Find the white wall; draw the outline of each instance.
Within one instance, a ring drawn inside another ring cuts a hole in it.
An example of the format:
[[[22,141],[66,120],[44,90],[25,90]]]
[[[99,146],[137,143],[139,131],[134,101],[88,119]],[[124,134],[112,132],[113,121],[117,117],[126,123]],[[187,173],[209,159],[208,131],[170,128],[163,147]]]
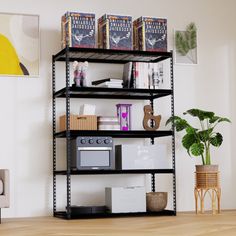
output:
[[[234,105],[235,95],[236,31],[235,27],[232,27],[236,19],[235,10],[236,4],[234,0],[180,0],[176,1],[166,0],[149,0],[138,2],[134,0],[102,0],[98,1],[86,0],[75,1],[71,0],[32,1],[28,0],[0,0],[1,12],[40,14],[41,43],[40,77],[28,79],[4,77],[0,77],[0,106],[2,110],[0,118],[1,129],[0,168],[10,168],[11,180],[11,208],[3,210],[3,217],[22,217],[48,215],[52,215],[52,151],[51,84],[51,56],[60,50],[60,17],[66,11],[95,12],[97,17],[105,13],[129,14],[136,18],[142,15],[164,17],[168,18],[169,49],[173,49],[173,29],[184,29],[188,23],[195,22],[198,29],[198,48],[199,64],[194,66],[175,66],[175,113],[180,114],[191,107],[198,107],[215,111],[218,115],[230,117],[233,123],[220,129],[224,135],[224,143],[217,151],[213,150],[214,161],[220,164],[222,185],[222,209],[229,209],[236,208],[236,191],[234,186],[236,161],[234,155],[234,136],[236,116],[236,110]],[[149,179],[142,176],[117,176],[109,177],[105,176],[97,177],[86,176],[80,177],[76,176],[72,186],[77,188],[72,198],[75,205],[88,199],[87,203],[102,202],[103,198],[102,188],[113,184],[117,185],[142,184]],[[191,160],[181,146],[179,133],[176,137],[177,199],[177,211],[188,211],[194,209],[193,187],[194,183],[194,166],[199,160]],[[142,102],[134,102],[134,117],[140,117],[139,121],[135,121],[135,126],[139,128],[142,117]],[[90,76],[94,73],[102,74],[108,67],[91,65]],[[161,178],[159,184],[163,181],[167,186],[161,185],[163,189],[171,190],[171,181]],[[122,69],[118,66],[108,68],[116,75],[120,75]],[[109,113],[99,102],[96,103],[100,112]],[[59,195],[65,195],[64,186],[59,187]],[[110,109],[114,109],[114,104],[118,101],[109,102]],[[96,191],[97,195],[90,194]],[[60,177],[62,183],[64,177]]]

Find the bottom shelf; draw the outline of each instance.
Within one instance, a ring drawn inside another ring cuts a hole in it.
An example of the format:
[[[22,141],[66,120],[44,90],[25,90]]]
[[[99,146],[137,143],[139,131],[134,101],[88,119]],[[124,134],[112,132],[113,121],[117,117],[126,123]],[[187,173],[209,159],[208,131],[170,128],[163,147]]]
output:
[[[67,215],[66,211],[57,211],[54,213],[54,217],[56,217],[66,219],[84,219],[95,218],[99,218],[118,217],[125,217],[132,216],[130,217],[143,216],[175,216],[176,214],[176,212],[172,210],[162,210],[164,211],[154,212],[144,212],[126,213],[99,213],[85,214],[81,214],[71,215],[71,217],[67,216]]]

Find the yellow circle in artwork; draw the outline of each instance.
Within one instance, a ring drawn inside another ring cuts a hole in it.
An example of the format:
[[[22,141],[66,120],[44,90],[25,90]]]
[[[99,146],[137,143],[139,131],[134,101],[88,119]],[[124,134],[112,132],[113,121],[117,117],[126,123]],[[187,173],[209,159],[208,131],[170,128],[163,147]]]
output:
[[[13,75],[24,75],[20,66],[20,62],[18,56],[14,47],[11,43],[4,35],[0,34],[0,74]]]

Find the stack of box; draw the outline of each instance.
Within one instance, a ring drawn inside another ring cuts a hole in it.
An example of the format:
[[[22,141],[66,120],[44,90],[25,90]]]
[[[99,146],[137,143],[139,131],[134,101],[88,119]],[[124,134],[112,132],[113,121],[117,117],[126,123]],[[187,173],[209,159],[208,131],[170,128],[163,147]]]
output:
[[[110,49],[125,50],[132,50],[132,18],[131,16],[111,15],[106,14],[104,15],[98,19],[98,48]]]
[[[61,39],[62,43],[61,44],[62,48],[65,48],[67,44],[70,47],[77,47],[94,48],[95,46],[95,14],[89,13],[67,12],[62,16],[61,23]]]
[[[133,36],[134,50],[149,51],[158,51],[163,52],[167,51],[167,19],[148,17],[140,17],[134,21],[133,24]]]
[[[120,126],[118,117],[114,116],[101,116],[99,117],[98,118],[98,130],[120,130]]]

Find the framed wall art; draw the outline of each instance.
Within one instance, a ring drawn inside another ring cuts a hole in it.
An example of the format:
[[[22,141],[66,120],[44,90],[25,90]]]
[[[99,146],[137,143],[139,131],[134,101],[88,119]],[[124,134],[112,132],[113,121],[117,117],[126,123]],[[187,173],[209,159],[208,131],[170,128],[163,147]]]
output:
[[[197,29],[194,23],[190,23],[186,28],[186,30],[175,30],[174,33],[174,39],[175,51],[174,49],[175,64],[179,64],[192,65],[198,64],[197,51]]]
[[[0,76],[14,76],[35,77],[39,77],[39,63],[40,59],[39,54],[40,37],[39,32],[39,16],[37,15],[18,14],[4,13],[0,13]]]

